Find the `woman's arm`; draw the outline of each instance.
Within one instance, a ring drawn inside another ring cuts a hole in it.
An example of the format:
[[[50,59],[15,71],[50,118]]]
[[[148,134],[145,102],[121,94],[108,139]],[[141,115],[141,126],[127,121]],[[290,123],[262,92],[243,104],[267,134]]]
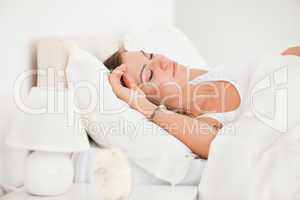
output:
[[[163,128],[167,131],[172,135],[181,141],[185,144],[196,154],[203,158],[208,158],[209,147],[211,142],[214,138],[218,130],[215,126],[215,122],[207,118],[195,119],[191,117],[166,110],[157,110],[157,106],[152,103],[146,98],[144,94],[126,74],[126,66],[122,65],[113,71],[109,77],[110,82],[113,90],[116,95],[121,99],[128,103],[130,106],[144,115],[148,118],[152,118],[151,120]],[[122,85],[120,80],[122,76],[125,78],[130,88],[127,88]],[[153,117],[153,112],[155,112]]]
[[[293,47],[289,48],[282,53],[283,56],[287,55],[291,55],[300,56],[300,46],[296,46],[298,47]]]
[[[175,137],[181,141],[189,147],[192,151],[194,153],[198,155],[202,158],[208,158],[209,148],[211,143],[219,129],[214,126],[213,122],[207,118],[203,118],[197,119],[170,111],[166,110],[157,111],[152,119],[154,122],[166,130]]]

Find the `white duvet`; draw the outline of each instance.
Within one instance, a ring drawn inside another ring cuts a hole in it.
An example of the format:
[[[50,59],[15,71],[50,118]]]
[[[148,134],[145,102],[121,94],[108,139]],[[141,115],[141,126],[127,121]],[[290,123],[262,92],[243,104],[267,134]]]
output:
[[[223,134],[217,135],[211,146],[209,154],[209,158],[202,176],[199,187],[199,200],[283,200],[293,200],[300,199],[300,103],[300,58],[292,56],[287,57],[277,56],[270,56],[262,62],[260,64],[251,75],[251,86],[249,91],[247,107],[243,115],[238,121],[234,123],[231,129]]]

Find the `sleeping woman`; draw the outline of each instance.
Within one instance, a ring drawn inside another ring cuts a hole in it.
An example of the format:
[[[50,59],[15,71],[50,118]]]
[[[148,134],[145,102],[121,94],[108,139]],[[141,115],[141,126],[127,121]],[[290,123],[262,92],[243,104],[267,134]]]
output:
[[[244,96],[243,86],[246,80],[239,73],[235,73],[227,69],[217,68],[209,71],[197,68],[189,68],[161,55],[142,51],[127,51],[123,48],[121,48],[104,62],[105,66],[112,71],[109,77],[112,88],[117,97],[128,103],[131,107],[139,112],[185,144],[196,154],[202,158],[207,159],[210,145],[216,135],[222,128],[226,124],[233,121],[239,113]],[[287,49],[281,55],[293,55],[300,56],[300,46]]]

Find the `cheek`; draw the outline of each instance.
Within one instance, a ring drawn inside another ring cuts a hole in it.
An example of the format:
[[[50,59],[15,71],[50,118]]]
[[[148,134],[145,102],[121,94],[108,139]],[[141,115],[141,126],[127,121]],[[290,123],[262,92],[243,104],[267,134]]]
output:
[[[166,105],[170,104],[170,102],[179,101],[183,95],[184,92],[181,84],[175,81],[163,81],[159,83],[152,82],[146,84],[140,87],[143,91],[149,100],[150,100],[155,103],[162,103]]]
[[[179,84],[175,83],[177,82],[171,82],[173,83],[164,84],[159,87],[160,95],[160,103],[165,105],[168,106],[173,107],[179,103],[182,99],[183,93],[182,89]]]
[[[148,83],[142,86],[140,86],[140,87],[145,94],[148,99],[152,101],[154,101],[154,103],[159,101],[160,97],[160,92],[159,88],[156,84],[152,83]]]
[[[164,84],[160,85],[159,89],[160,93],[161,96],[166,98],[166,97],[170,96],[179,95],[182,93],[182,90],[180,86],[174,82],[172,83]]]
[[[168,84],[172,83],[176,81],[170,74],[170,73],[167,72],[169,71],[157,70],[155,71],[154,72],[154,77],[152,81],[154,83],[159,86]]]

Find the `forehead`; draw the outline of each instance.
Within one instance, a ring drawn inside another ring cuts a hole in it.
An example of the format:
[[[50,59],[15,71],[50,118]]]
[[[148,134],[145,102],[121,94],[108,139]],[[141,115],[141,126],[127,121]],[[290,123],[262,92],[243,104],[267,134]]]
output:
[[[122,53],[122,63],[127,65],[127,71],[130,76],[133,77],[137,84],[139,84],[141,83],[140,78],[140,73],[143,67],[143,65],[148,63],[150,61],[139,51],[128,51]]]
[[[121,55],[123,60],[126,61],[131,61],[133,59],[143,59],[144,55],[140,52],[142,51],[124,51]]]

